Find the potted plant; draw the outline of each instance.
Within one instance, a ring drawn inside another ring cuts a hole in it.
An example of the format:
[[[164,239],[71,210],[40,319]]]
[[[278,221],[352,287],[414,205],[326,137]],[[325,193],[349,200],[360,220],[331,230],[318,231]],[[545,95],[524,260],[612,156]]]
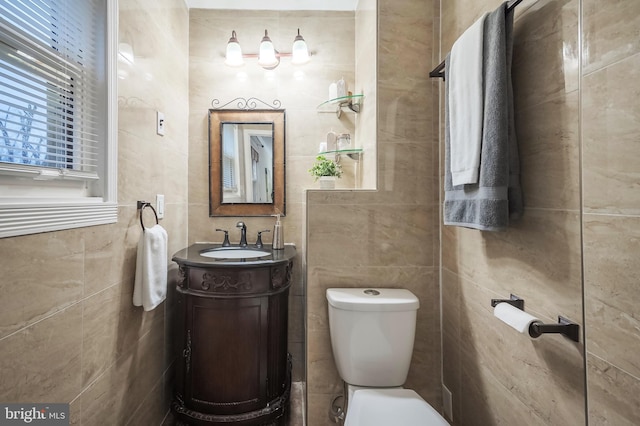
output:
[[[318,155],[315,162],[309,172],[314,177],[314,181],[320,180],[320,189],[331,189],[335,188],[335,179],[341,177],[342,173],[341,165],[327,158],[323,155]]]

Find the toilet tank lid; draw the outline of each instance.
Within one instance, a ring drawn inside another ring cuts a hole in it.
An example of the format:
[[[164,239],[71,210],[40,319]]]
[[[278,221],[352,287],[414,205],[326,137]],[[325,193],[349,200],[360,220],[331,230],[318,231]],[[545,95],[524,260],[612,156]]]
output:
[[[376,289],[358,288],[331,288],[326,290],[326,296],[329,304],[337,309],[356,311],[410,311],[419,309],[419,300],[413,293],[405,289],[374,288]]]

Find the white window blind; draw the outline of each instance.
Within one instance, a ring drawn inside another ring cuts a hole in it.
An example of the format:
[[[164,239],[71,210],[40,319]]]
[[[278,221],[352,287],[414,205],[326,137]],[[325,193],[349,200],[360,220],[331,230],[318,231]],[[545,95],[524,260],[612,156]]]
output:
[[[0,236],[5,236],[113,222],[115,217],[115,139],[114,132],[115,58],[114,47],[116,9],[114,0],[0,0]],[[75,215],[73,222],[66,220],[29,218],[28,210],[22,209],[26,204],[30,210],[37,204],[36,215],[55,211],[46,208],[55,206],[56,216]],[[95,216],[87,204],[101,204]],[[53,226],[38,224],[34,222],[52,222]],[[25,184],[25,178],[32,180],[31,186]],[[83,205],[79,211],[72,205]],[[66,222],[58,227],[56,222]],[[106,211],[104,203],[110,204]],[[19,223],[26,220],[26,226]]]
[[[99,71],[98,51],[94,46],[99,46],[93,32],[98,25],[100,0],[73,1],[65,0],[14,0],[0,2],[0,83],[0,129],[2,136],[0,147],[0,162],[56,169],[59,173],[49,172],[49,176],[97,178],[97,165],[100,149],[101,117],[105,112],[104,73]]]
[[[238,166],[238,125],[234,123],[223,123],[222,129],[223,133],[222,142],[222,175],[223,191],[234,193],[238,193],[238,177],[239,173]]]

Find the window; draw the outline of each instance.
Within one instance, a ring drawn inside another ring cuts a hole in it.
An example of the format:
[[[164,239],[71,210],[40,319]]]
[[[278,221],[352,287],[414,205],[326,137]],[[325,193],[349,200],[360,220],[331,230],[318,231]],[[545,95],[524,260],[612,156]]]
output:
[[[117,218],[116,185],[116,144],[115,79],[116,11],[115,0],[14,0],[0,2],[0,237],[4,237],[115,222]]]
[[[242,194],[240,182],[240,177],[239,138],[239,133],[238,124],[234,123],[224,123],[222,127],[223,135],[222,142],[222,189],[224,193],[223,199],[227,202],[240,202],[242,199]]]

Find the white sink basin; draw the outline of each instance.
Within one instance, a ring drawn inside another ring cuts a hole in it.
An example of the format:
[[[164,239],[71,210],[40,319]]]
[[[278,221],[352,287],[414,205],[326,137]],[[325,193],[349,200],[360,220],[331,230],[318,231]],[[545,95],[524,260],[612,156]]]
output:
[[[224,248],[212,249],[200,252],[201,256],[217,259],[251,259],[271,255],[271,252],[255,249],[242,248],[234,247],[226,247]]]

